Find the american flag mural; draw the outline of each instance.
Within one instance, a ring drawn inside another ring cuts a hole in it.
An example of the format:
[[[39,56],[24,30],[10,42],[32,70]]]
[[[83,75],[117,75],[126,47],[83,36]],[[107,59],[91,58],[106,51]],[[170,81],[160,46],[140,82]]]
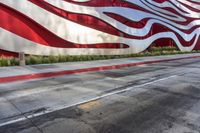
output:
[[[115,54],[124,54],[141,52],[145,50],[154,43],[157,45],[162,46],[175,45],[182,51],[190,51],[194,49],[200,49],[200,0],[0,0],[0,52],[14,54],[20,52],[25,52],[26,54],[41,55],[75,55],[104,54],[108,55]]]

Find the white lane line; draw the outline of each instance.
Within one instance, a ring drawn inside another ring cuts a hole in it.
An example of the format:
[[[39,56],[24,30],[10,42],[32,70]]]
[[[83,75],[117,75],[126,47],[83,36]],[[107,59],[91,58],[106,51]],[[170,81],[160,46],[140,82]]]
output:
[[[0,124],[0,128],[1,127],[15,123],[23,121],[29,119],[40,116],[50,113],[64,109],[79,105],[89,102],[97,100],[113,95],[121,93],[132,90],[132,89],[145,86],[148,85],[161,81],[176,77],[179,75],[173,75],[168,77],[167,77],[156,80],[143,84],[130,87],[120,90],[115,91],[99,96],[86,100],[69,105],[65,105],[58,107],[51,108],[47,110],[37,113],[29,115],[25,117],[23,117],[13,120],[8,121]]]
[[[8,125],[22,121],[27,120],[27,118],[23,117],[13,120],[8,121],[0,124],[0,127]]]

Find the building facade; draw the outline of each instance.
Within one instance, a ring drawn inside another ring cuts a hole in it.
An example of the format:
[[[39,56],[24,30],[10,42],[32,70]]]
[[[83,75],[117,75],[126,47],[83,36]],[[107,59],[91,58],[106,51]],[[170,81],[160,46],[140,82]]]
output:
[[[106,55],[121,54],[138,53],[143,51],[153,44],[160,46],[177,46],[182,51],[190,51],[194,49],[200,49],[200,0],[0,0],[0,13],[1,17],[0,26],[0,54],[15,55],[20,52],[35,55]]]

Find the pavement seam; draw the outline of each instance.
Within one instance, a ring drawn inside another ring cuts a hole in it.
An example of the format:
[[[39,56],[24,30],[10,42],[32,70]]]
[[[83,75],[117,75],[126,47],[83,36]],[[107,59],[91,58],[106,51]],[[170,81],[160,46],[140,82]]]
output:
[[[30,121],[31,124],[36,128],[37,128],[38,131],[42,133],[43,133],[42,129],[41,129],[30,119],[16,106],[13,102],[5,97],[4,97],[12,106],[13,104],[13,107],[19,111],[23,117],[16,120],[12,120],[15,124],[15,122],[19,122],[19,120],[22,121],[26,120]],[[8,124],[4,124],[7,125],[9,125],[9,121]],[[3,127],[1,125],[0,123],[0,127]],[[11,122],[10,124],[12,124]]]

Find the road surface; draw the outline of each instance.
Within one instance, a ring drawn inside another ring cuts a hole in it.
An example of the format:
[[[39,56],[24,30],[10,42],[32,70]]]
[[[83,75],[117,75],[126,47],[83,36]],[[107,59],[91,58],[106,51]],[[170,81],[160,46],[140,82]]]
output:
[[[0,84],[0,133],[200,133],[200,58],[194,59],[187,59],[154,64],[144,65],[104,71],[76,74],[44,79],[16,82],[12,83]]]

